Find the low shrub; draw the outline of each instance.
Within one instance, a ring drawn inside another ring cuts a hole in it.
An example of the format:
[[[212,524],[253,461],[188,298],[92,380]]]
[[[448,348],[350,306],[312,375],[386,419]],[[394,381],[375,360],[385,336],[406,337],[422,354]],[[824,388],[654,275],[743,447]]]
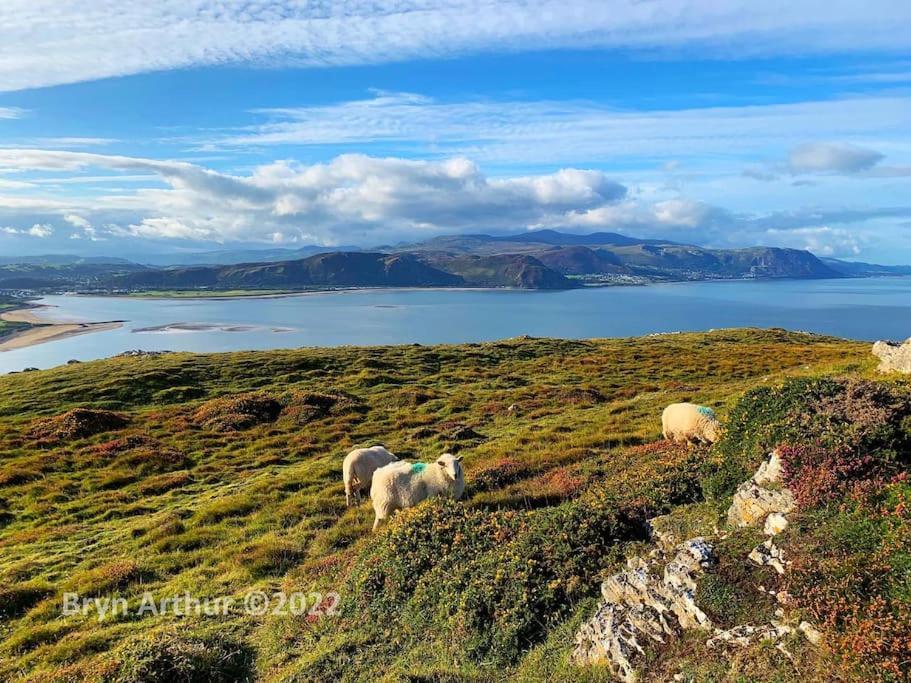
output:
[[[845,667],[849,675],[860,680],[903,681],[911,677],[911,659],[908,655],[911,644],[911,486],[902,482],[889,485],[877,491],[866,492],[856,500],[806,513],[798,520],[800,544],[792,544],[788,552],[792,564],[786,577],[786,589],[795,596],[796,605],[824,632],[829,649]]]
[[[40,420],[34,423],[28,432],[28,436],[42,442],[53,443],[91,436],[97,434],[122,428],[130,422],[126,416],[111,411],[86,408],[77,408],[60,415]]]
[[[478,468],[470,472],[469,485],[474,492],[483,491],[494,491],[505,487],[531,475],[533,471],[531,467],[525,463],[509,458],[502,458],[489,464]]]
[[[299,424],[305,424],[329,415],[335,415],[359,411],[365,407],[351,395],[341,392],[315,392],[293,391],[285,399],[285,414]]]
[[[645,536],[643,510],[618,506],[611,498],[593,492],[561,506],[528,512],[475,510],[450,501],[435,501],[403,512],[356,564],[346,591],[345,613],[352,621],[376,620],[395,632],[394,641],[416,643],[433,632],[443,647],[457,643],[462,656],[474,661],[494,661],[500,664],[514,663],[528,646],[540,640],[551,626],[567,617],[574,603],[598,589],[593,577],[620,560],[624,542]]]
[[[782,460],[782,474],[784,483],[791,489],[800,508],[809,509],[838,500],[850,492],[860,493],[861,489],[875,490],[883,486],[894,472],[894,464],[872,455],[844,447],[826,448],[816,444],[805,445],[783,446],[778,449]]]
[[[911,459],[911,431],[908,420],[911,415],[911,392],[903,385],[858,380],[797,378],[789,380],[780,387],[761,387],[746,393],[730,413],[722,438],[715,446],[704,484],[707,495],[718,498],[730,495],[739,484],[750,476],[768,452],[783,444],[809,444],[838,453],[851,453],[857,456],[872,456],[883,462]]]
[[[224,432],[241,431],[259,424],[274,422],[282,412],[282,404],[275,398],[268,394],[260,392],[253,392],[232,397],[214,399],[205,403],[194,412],[193,418],[196,423],[217,431]]]

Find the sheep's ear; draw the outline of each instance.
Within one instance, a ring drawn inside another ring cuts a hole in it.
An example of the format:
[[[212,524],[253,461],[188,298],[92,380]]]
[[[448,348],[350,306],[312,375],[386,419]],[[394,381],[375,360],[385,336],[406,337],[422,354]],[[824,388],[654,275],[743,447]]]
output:
[[[462,462],[463,458],[463,456],[459,456],[455,458],[457,462]]]

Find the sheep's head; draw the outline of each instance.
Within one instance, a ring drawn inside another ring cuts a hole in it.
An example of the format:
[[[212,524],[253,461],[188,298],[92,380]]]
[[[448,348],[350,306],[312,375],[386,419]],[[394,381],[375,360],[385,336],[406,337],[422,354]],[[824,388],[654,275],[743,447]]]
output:
[[[464,481],[463,469],[461,464],[462,456],[457,457],[449,453],[445,453],[438,458],[436,465],[443,469],[447,476],[455,482]]]
[[[714,444],[716,442],[721,438],[723,432],[723,428],[721,424],[718,420],[713,418],[707,421],[704,430],[704,435],[707,440]]]

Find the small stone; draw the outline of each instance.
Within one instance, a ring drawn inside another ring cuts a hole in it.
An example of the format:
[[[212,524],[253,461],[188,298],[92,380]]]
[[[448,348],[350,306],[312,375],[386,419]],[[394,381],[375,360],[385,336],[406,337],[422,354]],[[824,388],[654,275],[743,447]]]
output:
[[[781,477],[782,465],[779,451],[776,449],[770,453],[766,460],[762,463],[753,477],[753,481],[760,486],[764,486],[777,484],[781,482]]]
[[[798,630],[802,632],[808,641],[814,646],[819,644],[822,639],[822,633],[816,629],[807,621],[803,621],[798,625]]]
[[[773,536],[780,534],[788,527],[788,521],[784,514],[776,512],[768,515],[765,522],[764,528],[764,532],[766,535]]]

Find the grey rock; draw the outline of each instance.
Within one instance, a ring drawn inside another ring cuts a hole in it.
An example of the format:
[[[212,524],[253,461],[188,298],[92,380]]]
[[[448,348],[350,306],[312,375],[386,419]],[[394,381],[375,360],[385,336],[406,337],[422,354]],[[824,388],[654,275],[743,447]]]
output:
[[[911,337],[907,340],[900,344],[887,341],[879,341],[875,342],[872,348],[872,354],[880,359],[878,370],[885,373],[890,372],[897,372],[907,374],[911,374]]]

